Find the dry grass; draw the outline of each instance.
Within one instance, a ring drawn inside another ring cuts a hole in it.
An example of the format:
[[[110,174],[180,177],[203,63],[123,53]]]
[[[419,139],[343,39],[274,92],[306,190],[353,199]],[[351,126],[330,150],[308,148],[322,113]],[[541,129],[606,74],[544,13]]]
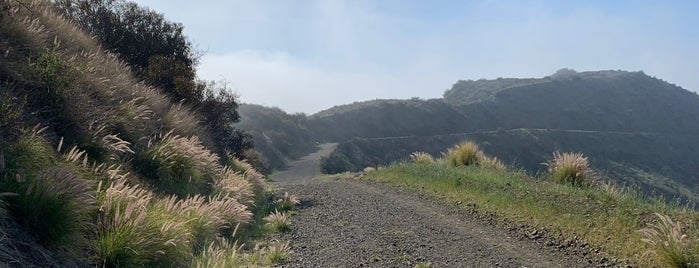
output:
[[[176,135],[171,131],[154,139],[150,139],[143,154],[137,156],[135,168],[143,175],[160,191],[167,194],[175,194],[182,198],[191,195],[210,192],[211,185],[214,181],[214,177],[220,175],[223,169],[219,163],[219,157],[204,147],[196,136],[188,138]]]
[[[275,232],[282,232],[290,230],[291,226],[291,222],[290,217],[287,213],[283,212],[278,212],[280,211],[276,210],[264,218],[265,222],[267,222],[265,226],[266,226],[271,230]]]
[[[288,192],[285,192],[283,196],[275,201],[275,207],[279,210],[284,211],[288,211],[293,210],[296,205],[300,204],[300,201],[297,196]]]
[[[594,173],[589,166],[587,157],[584,157],[582,153],[567,153],[553,152],[553,159],[546,163],[544,163],[548,168],[548,170],[555,182],[563,184],[569,184],[577,186],[591,185],[596,179]]]
[[[136,80],[127,65],[101,48],[95,40],[81,31],[75,24],[59,16],[49,0],[0,0],[3,14],[0,18],[0,32],[8,39],[0,44],[0,73],[9,82],[1,85],[3,99],[27,100],[19,114],[0,116],[2,120],[13,118],[21,121],[10,127],[1,121],[0,167],[4,181],[0,183],[0,193],[14,188],[12,196],[3,196],[3,200],[8,200],[8,214],[24,225],[30,226],[32,235],[44,237],[41,241],[53,248],[79,247],[89,266],[152,267],[191,267],[196,256],[235,259],[237,249],[231,243],[216,242],[238,225],[253,222],[250,207],[259,205],[255,201],[269,190],[263,175],[242,161],[234,160],[241,169],[236,171],[222,167],[218,156],[207,149],[206,144],[210,144],[207,129],[199,124],[199,116],[189,107],[180,103],[173,103],[156,89]],[[42,122],[47,127],[21,132],[22,126]],[[12,111],[17,108],[0,101],[0,111]],[[220,267],[229,267],[233,262],[224,261]],[[6,135],[5,130],[11,128],[13,133]],[[9,188],[7,182],[17,184]],[[212,245],[218,243],[216,251]]]
[[[645,237],[640,240],[652,246],[653,249],[646,252],[646,254],[653,254],[657,255],[664,265],[671,267],[677,267],[681,268],[688,267],[699,267],[699,241],[690,239],[683,231],[682,224],[678,221],[673,221],[669,216],[655,213],[658,218],[658,222],[651,224],[646,228],[639,231]]]
[[[452,148],[448,149],[446,153],[443,153],[444,162],[452,166],[473,166],[477,165],[482,167],[502,170],[506,170],[506,166],[496,158],[487,156],[479,147],[475,142],[467,141],[456,145]]]
[[[207,248],[195,259],[192,266],[199,268],[219,268],[238,267],[243,266],[239,258],[238,252],[241,249],[234,243],[232,244],[227,240],[223,238],[219,238],[215,241],[211,242]]]
[[[421,163],[431,163],[435,162],[435,159],[429,154],[425,152],[414,152],[410,155],[410,159],[412,162]]]

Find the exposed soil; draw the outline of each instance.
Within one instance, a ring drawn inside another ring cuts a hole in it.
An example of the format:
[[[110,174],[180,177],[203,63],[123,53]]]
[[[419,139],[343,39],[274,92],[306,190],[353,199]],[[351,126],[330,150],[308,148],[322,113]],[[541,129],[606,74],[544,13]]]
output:
[[[293,252],[291,259],[284,266],[297,267],[413,267],[417,264],[428,264],[432,267],[595,267],[600,265],[594,254],[576,252],[536,231],[528,232],[522,227],[513,227],[485,217],[477,217],[452,205],[417,192],[398,188],[379,183],[353,179],[331,180],[312,179],[318,175],[317,163],[321,156],[330,152],[334,146],[325,144],[320,151],[292,164],[290,168],[273,176],[282,189],[298,195],[302,201],[297,214],[292,219],[292,230],[283,235],[281,239],[290,240]],[[316,170],[312,175],[308,170]]]

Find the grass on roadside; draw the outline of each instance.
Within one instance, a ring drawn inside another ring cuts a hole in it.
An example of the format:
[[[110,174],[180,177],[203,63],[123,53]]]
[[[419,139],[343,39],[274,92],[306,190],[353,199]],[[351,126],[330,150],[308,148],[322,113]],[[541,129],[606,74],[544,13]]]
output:
[[[389,183],[413,189],[421,189],[435,196],[447,199],[449,202],[461,204],[466,208],[475,208],[480,213],[494,215],[498,218],[537,229],[543,229],[562,240],[570,239],[576,236],[593,247],[601,249],[613,255],[644,267],[666,265],[658,255],[644,255],[646,251],[653,250],[652,246],[641,242],[643,236],[639,231],[657,219],[654,213],[659,212],[686,223],[696,223],[686,227],[685,234],[695,240],[699,235],[699,213],[693,210],[669,204],[660,200],[646,198],[632,191],[617,190],[612,187],[575,187],[570,185],[560,184],[540,178],[533,178],[520,171],[511,171],[473,166],[458,167],[436,163],[421,162],[396,164],[365,175],[365,179]],[[699,251],[699,247],[695,244],[691,250]]]

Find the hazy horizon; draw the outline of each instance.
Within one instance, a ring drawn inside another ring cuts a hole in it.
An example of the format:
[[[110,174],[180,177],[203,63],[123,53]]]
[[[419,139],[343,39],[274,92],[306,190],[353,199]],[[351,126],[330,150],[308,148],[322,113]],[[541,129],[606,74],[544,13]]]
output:
[[[206,51],[198,68],[199,77],[209,80],[226,79],[230,87],[238,93],[242,102],[277,107],[291,113],[302,112],[311,114],[333,106],[374,99],[438,98],[458,80],[545,77],[562,68],[570,68],[579,71],[612,70],[641,71],[692,91],[699,91],[699,52],[699,35],[693,27],[699,23],[694,11],[699,10],[699,2],[687,1],[587,1],[580,3],[553,1],[429,1],[291,1],[285,2],[251,1],[166,1],[140,0],[135,2],[148,7],[185,26],[185,34],[202,50]]]

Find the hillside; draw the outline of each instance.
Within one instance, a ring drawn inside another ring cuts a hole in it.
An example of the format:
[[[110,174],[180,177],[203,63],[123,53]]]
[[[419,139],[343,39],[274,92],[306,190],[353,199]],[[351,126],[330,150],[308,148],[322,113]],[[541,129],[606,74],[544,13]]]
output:
[[[178,77],[159,69],[164,65],[151,63],[170,55],[153,55],[146,67],[163,84],[155,85],[153,77],[140,76],[124,54],[108,50],[74,21],[67,19],[54,1],[0,1],[0,147],[0,266],[18,267],[223,267],[254,265],[270,265],[279,261],[285,244],[267,241],[263,218],[277,209],[274,195],[264,177],[249,164],[237,158],[233,149],[244,149],[231,132],[232,127],[216,125],[234,121],[235,100],[224,92],[216,92],[206,84],[194,87],[194,77]],[[148,23],[171,26],[161,15],[131,3],[100,9],[107,14],[117,14],[123,6],[136,15],[155,19],[139,25],[160,33],[149,36],[155,45],[170,27],[151,27]],[[182,99],[177,94],[191,93],[204,88],[211,95],[197,94]],[[104,2],[88,1],[79,6],[100,5]],[[184,36],[173,34],[166,38],[184,40]],[[268,260],[269,251],[277,254],[274,261]],[[220,116],[231,116],[226,121],[215,121]],[[141,56],[148,54],[145,48],[137,52]],[[121,25],[122,32],[128,32],[127,26]],[[176,79],[178,86],[167,85]],[[188,47],[174,47],[187,52]]]
[[[367,166],[385,165],[398,160],[404,160],[412,151],[425,151],[436,155],[444,148],[461,140],[471,139],[484,143],[487,152],[509,163],[535,173],[543,169],[542,163],[549,159],[553,151],[580,151],[590,156],[594,166],[611,179],[621,184],[672,197],[678,195],[685,200],[699,201],[698,171],[690,159],[699,159],[699,122],[699,98],[697,94],[640,72],[612,71],[577,72],[565,69],[543,78],[459,81],[439,99],[425,100],[374,100],[335,107],[310,116],[297,122],[312,133],[317,141],[340,142],[336,152],[327,159],[325,166],[326,171],[360,170]]]
[[[316,140],[313,133],[305,126],[306,116],[302,114],[290,115],[277,108],[269,108],[258,105],[250,104],[242,104],[238,110],[241,120],[237,127],[245,130],[252,135],[256,150],[266,157],[273,169],[284,169],[289,159],[295,159],[314,151],[316,147]]]

